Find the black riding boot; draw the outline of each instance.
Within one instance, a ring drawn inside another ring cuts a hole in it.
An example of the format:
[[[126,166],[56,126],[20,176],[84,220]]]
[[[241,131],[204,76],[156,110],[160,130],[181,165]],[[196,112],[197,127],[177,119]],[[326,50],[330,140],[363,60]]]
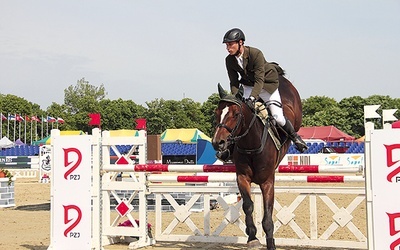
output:
[[[293,141],[297,148],[301,153],[305,152],[308,148],[306,144],[302,139],[296,132],[294,129],[293,125],[291,123],[287,118],[285,124],[282,128],[286,131],[290,139]]]

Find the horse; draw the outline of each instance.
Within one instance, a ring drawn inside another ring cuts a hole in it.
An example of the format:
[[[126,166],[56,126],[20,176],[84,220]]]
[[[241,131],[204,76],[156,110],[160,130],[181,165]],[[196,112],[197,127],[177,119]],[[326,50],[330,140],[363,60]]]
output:
[[[273,119],[270,115],[266,123],[259,119],[255,111],[245,104],[242,94],[242,89],[234,96],[226,93],[219,83],[218,88],[220,100],[215,111],[215,118],[217,123],[212,140],[212,144],[217,153],[225,152],[233,147],[232,160],[236,168],[237,185],[243,202],[242,208],[245,214],[246,233],[248,236],[247,247],[256,249],[264,247],[256,237],[257,230],[252,216],[254,204],[251,198],[251,183],[258,184],[261,190],[263,198],[263,211],[262,228],[265,233],[267,249],[272,250],[276,249],[273,236],[274,226],[272,217],[274,201],[274,192],[275,170],[287,152],[290,146],[290,139],[284,134],[283,130],[275,129],[280,137],[281,144],[278,148],[276,141],[267,131],[267,127],[275,127]],[[284,114],[292,123],[296,131],[300,129],[302,118],[302,111],[301,100],[298,91],[288,79],[284,77],[284,73],[279,73],[279,90],[283,107]]]

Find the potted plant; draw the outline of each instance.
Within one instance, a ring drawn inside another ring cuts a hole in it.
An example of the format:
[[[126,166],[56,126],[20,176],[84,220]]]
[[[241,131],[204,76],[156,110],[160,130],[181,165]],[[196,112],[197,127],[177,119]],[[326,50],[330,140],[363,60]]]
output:
[[[13,176],[9,170],[2,168],[0,170],[0,178],[8,178],[8,185],[10,186],[12,182],[12,178]]]

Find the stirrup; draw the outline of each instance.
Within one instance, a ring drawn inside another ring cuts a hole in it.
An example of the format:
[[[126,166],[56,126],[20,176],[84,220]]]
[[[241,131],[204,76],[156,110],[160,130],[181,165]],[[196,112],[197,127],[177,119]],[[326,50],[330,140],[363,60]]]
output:
[[[303,142],[296,138],[294,141],[294,143],[298,151],[301,151],[299,152],[303,153],[308,150],[308,146]]]

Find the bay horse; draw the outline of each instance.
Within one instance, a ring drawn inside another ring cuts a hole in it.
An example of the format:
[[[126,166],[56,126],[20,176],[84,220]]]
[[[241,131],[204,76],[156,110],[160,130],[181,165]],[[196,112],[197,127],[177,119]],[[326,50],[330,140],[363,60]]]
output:
[[[254,204],[251,198],[251,183],[258,184],[261,190],[263,198],[263,211],[262,228],[265,233],[267,249],[272,250],[276,249],[273,236],[274,224],[272,219],[274,200],[274,192],[275,170],[287,152],[290,146],[290,141],[281,129],[276,129],[281,136],[281,144],[278,148],[272,138],[265,129],[269,126],[274,127],[273,118],[269,116],[266,123],[259,119],[254,111],[245,104],[242,95],[242,90],[235,96],[226,93],[218,83],[218,88],[220,99],[219,103],[215,111],[215,118],[217,123],[212,140],[212,144],[217,153],[225,152],[233,147],[232,160],[236,168],[237,185],[243,202],[242,208],[245,214],[246,233],[248,236],[247,244],[249,248],[257,249],[263,247],[256,236],[257,230],[252,215],[254,208]],[[302,120],[302,109],[301,100],[298,91],[288,79],[284,77],[283,71],[281,71],[279,77],[279,90],[285,116],[290,120],[297,132],[300,128]]]

